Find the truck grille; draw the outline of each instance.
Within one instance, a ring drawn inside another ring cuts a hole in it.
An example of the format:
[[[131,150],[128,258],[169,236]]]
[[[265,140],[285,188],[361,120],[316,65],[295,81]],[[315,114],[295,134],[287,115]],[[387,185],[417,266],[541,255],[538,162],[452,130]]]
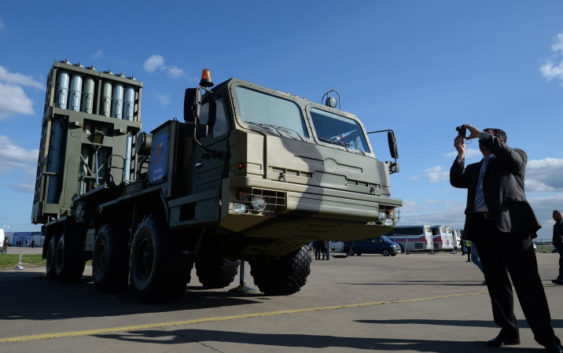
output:
[[[251,197],[255,196],[259,196],[263,198],[266,202],[266,206],[263,212],[265,215],[278,213],[284,211],[286,208],[286,193],[284,192],[275,191],[256,188],[251,188]]]

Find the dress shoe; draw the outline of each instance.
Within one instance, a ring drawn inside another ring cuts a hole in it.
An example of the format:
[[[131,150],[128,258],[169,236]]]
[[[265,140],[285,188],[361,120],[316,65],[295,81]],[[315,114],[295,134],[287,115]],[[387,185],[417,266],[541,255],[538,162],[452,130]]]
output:
[[[487,340],[487,345],[493,347],[500,347],[506,345],[516,345],[520,344],[520,340],[519,336],[511,337],[506,337],[501,333],[496,337],[488,341]]]
[[[551,281],[553,282],[552,283],[559,285],[563,285],[563,280],[559,279],[555,279]]]
[[[559,344],[552,344],[554,345],[546,346],[545,348],[545,352],[552,353],[563,353],[563,347]]]

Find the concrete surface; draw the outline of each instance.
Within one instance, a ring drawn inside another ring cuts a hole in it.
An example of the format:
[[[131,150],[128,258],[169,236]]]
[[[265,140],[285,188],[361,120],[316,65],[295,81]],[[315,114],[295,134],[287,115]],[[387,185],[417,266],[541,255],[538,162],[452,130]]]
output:
[[[89,267],[80,282],[71,284],[56,283],[44,279],[43,268],[27,268],[23,271],[0,271],[0,352],[234,352],[364,352],[496,352],[500,350],[486,347],[483,342],[499,333],[492,320],[489,298],[479,270],[459,254],[440,253],[435,255],[425,254],[400,255],[393,257],[367,255],[324,261],[314,261],[307,285],[299,292],[290,296],[265,296],[256,291],[244,295],[227,292],[238,285],[238,277],[229,288],[217,290],[202,290],[193,269],[192,279],[184,296],[174,303],[147,305],[127,293],[109,294],[94,290]],[[553,285],[550,280],[556,276],[559,254],[538,254],[539,267],[552,312],[553,325],[559,337],[563,337],[563,286]],[[507,352],[542,352],[542,347],[535,343],[517,302],[516,315],[520,319],[522,345],[501,349]],[[252,276],[247,274],[247,284],[253,288]]]

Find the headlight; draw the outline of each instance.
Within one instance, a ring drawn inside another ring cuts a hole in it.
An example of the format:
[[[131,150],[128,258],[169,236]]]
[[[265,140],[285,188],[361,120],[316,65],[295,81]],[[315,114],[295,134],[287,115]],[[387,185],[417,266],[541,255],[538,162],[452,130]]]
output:
[[[385,212],[386,211],[380,211],[379,214],[379,220],[380,222],[384,222],[387,218],[387,216]]]
[[[244,203],[240,203],[236,202],[232,204],[233,213],[234,212],[241,213],[246,213],[247,209],[246,205]]]
[[[263,212],[266,207],[266,202],[264,198],[262,196],[258,195],[252,195],[251,202],[253,209],[259,212]]]

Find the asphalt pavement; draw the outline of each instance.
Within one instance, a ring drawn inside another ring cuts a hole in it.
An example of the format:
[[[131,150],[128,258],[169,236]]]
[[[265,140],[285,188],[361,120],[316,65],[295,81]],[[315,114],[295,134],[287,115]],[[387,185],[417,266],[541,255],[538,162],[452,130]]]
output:
[[[203,290],[194,271],[185,294],[176,302],[164,304],[145,305],[128,292],[113,294],[95,291],[91,277],[91,268],[87,268],[80,282],[69,284],[53,282],[44,278],[43,269],[26,267],[23,271],[0,271],[0,352],[118,352],[122,353],[155,352],[309,352],[313,351],[334,352],[500,352],[541,352],[543,348],[535,342],[517,301],[514,309],[521,325],[521,345],[498,349],[486,347],[484,342],[499,333],[492,320],[489,298],[480,271],[461,254],[437,253],[390,256],[364,255],[326,261],[313,261],[311,274],[303,290],[291,296],[266,296],[256,290],[248,293],[228,292],[239,284],[239,277],[226,289]],[[538,254],[538,263],[551,309],[553,325],[559,337],[563,338],[563,286],[553,285],[550,280],[556,276],[558,265],[558,254]],[[246,286],[255,287],[247,265]]]

